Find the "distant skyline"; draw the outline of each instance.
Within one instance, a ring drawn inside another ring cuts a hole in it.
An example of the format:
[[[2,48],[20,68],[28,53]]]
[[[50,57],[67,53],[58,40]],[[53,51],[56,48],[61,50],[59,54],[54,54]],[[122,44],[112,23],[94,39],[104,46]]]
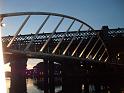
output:
[[[108,28],[116,28],[121,27],[119,28],[124,28],[124,0],[0,0],[0,11],[1,15],[3,13],[23,12],[53,12],[67,15],[75,17],[85,22],[95,29],[101,29],[102,26],[107,25],[110,27]],[[29,63],[28,61],[28,68],[32,68],[32,67],[37,64],[32,60],[31,59]],[[6,70],[10,70],[8,63],[6,66]]]

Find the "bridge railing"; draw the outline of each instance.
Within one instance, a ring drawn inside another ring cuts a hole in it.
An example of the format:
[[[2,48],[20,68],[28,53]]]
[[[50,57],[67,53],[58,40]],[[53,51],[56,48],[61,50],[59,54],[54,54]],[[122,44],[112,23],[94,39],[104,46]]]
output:
[[[35,34],[28,34],[24,35],[19,35],[16,37],[14,42],[24,41],[28,43],[30,40],[31,42],[31,40]],[[95,33],[91,31],[80,31],[77,35],[76,33],[76,38],[74,39],[79,39],[83,38],[87,39],[88,38],[93,36],[91,35],[95,35]],[[34,39],[34,43],[35,42],[43,43],[41,42],[45,41],[50,37],[51,33],[40,33],[42,34],[38,34]],[[52,38],[52,40],[60,42],[59,41],[59,39],[62,38],[62,37],[64,33],[65,32],[58,32],[54,34]],[[67,41],[71,38],[73,37],[76,32],[77,31],[70,31],[72,32],[67,32],[69,33],[65,36],[65,40]],[[11,35],[2,37],[3,44],[5,42],[10,42],[13,37],[14,36],[9,36]]]
[[[97,40],[97,36],[94,32],[90,31],[89,32],[87,31],[80,31],[76,36],[76,37],[71,47],[67,53],[66,52],[66,56],[70,56],[70,55],[74,54],[74,55],[72,56],[79,57],[81,53],[81,50],[80,49],[84,48],[85,48],[85,46],[91,37],[94,36],[94,39],[93,39],[91,44],[88,45],[89,48],[85,49],[84,54],[83,52],[82,57],[84,57],[84,58],[88,55],[88,51],[90,51],[95,41],[93,40]],[[23,50],[31,40],[33,38],[34,34],[30,34],[26,35],[18,35],[15,39],[13,43],[10,48],[16,50]],[[30,47],[30,51],[38,52],[39,51],[41,46],[46,42],[49,37],[51,33],[41,33],[43,34],[38,34],[37,37],[34,38],[34,42],[32,43],[32,47]],[[65,33],[63,32],[58,32],[60,33],[55,33],[53,37],[52,38],[51,42],[52,44],[49,43],[49,45],[44,51],[44,53],[51,53],[54,49],[56,44],[57,45],[59,43],[59,39],[61,39],[63,34]],[[77,31],[71,31],[73,32],[69,32],[65,37],[62,44],[61,45],[61,46],[56,52],[57,55],[62,55],[63,52],[67,46],[68,42],[69,44],[71,40],[76,32]],[[12,36],[6,36],[2,38],[3,42],[4,47],[5,45],[6,47],[8,43],[9,43],[12,38]],[[94,53],[97,52],[99,52],[96,49],[99,49],[98,48],[94,49],[95,52],[93,53],[92,52],[94,59],[100,59],[94,55],[98,55],[97,54]],[[77,49],[75,54],[74,53],[74,51],[78,44],[80,43],[81,39],[83,39],[83,41],[80,45],[79,49],[78,49]],[[101,48],[101,54],[100,51],[99,53],[101,56],[104,50],[103,49],[105,48]],[[96,46],[100,47],[101,42],[98,42],[100,43]]]
[[[108,33],[109,37],[124,37],[124,28],[120,28],[116,29],[109,29]]]

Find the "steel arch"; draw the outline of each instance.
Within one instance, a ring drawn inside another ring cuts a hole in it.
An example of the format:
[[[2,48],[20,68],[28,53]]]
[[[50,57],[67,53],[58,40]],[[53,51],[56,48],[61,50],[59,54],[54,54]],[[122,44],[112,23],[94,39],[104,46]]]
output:
[[[69,43],[61,55],[62,55],[62,56],[66,54],[69,47],[70,47],[76,36],[76,33],[77,35],[80,31],[83,25],[86,25],[84,26],[88,27],[87,31],[90,31],[94,33],[92,34],[90,39],[88,41],[86,45],[82,50],[79,56],[77,57],[81,58],[83,54],[91,42],[93,38],[97,36],[98,39],[94,42],[96,43],[94,44],[86,57],[86,58],[90,58],[89,57],[91,53],[95,47],[99,40],[101,41],[103,46],[104,46],[105,49],[104,52],[101,54],[100,61],[105,52],[107,52],[107,49],[103,41],[99,35],[99,34],[96,33],[93,28],[86,23],[74,17],[69,16],[61,14],[56,13],[44,12],[18,12],[16,13],[10,13],[4,14],[0,14],[0,18],[3,19],[7,17],[18,16],[27,16],[27,17],[18,30],[13,38],[12,38],[7,47],[9,47],[10,48],[12,44],[20,32],[21,30],[27,22],[29,18],[33,15],[44,15],[48,16],[46,18],[40,27],[32,38],[31,40],[23,51],[20,51],[20,53],[29,53],[28,48],[29,50],[29,48],[33,42],[35,38],[38,34],[42,28],[49,18],[50,16],[54,16],[61,17],[61,19],[57,26],[54,29],[54,30],[49,37],[48,39],[47,37],[47,39],[41,48],[40,54],[41,53],[45,53],[43,52],[46,47],[49,43],[58,28],[63,20],[65,19],[63,18],[71,19],[73,21],[70,25],[66,32],[64,34],[61,39],[53,50],[50,54],[52,54],[53,55],[56,51],[62,42],[65,39],[66,33],[67,35],[70,29],[74,23],[76,21],[82,24],[78,30],[77,28],[77,30],[71,41]],[[73,52],[70,56],[71,57],[73,57],[77,51],[77,50],[83,41],[83,38],[82,38],[77,46]],[[12,50],[15,51],[17,52],[17,50]],[[30,54],[32,52],[31,50]],[[46,53],[45,54],[46,56]]]
[[[92,30],[95,30],[93,28],[86,23],[74,17],[61,14],[56,13],[44,12],[16,12],[18,13],[14,13],[0,14],[0,16],[1,18],[14,16],[27,15],[47,15],[58,16],[67,18],[76,20],[77,21],[81,23],[82,23],[87,26]]]

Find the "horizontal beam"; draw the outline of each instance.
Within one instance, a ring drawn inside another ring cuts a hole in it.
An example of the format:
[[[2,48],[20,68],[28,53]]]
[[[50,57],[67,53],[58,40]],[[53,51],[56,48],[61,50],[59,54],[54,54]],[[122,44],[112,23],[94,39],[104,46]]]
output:
[[[93,28],[84,22],[74,17],[69,16],[61,14],[48,12],[15,12],[17,13],[12,13],[0,14],[0,16],[4,18],[5,17],[17,16],[26,15],[45,15],[58,16],[67,18],[75,20],[82,23],[87,26],[92,30],[95,30]]]

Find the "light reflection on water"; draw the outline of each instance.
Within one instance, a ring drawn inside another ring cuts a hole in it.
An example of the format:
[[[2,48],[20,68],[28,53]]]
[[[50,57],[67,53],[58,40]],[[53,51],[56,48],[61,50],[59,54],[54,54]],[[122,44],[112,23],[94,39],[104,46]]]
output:
[[[32,79],[28,79],[26,80],[27,84],[27,93],[44,93],[44,91],[39,89],[35,86],[33,84],[33,80]],[[10,85],[10,78],[6,78],[6,83],[7,93],[9,93]],[[62,87],[57,87],[55,90],[56,92],[62,89]]]
[[[31,79],[27,79],[27,93],[45,93],[39,89],[36,89],[38,88],[33,85],[33,81]],[[6,78],[6,83],[7,93],[9,93],[10,85],[10,78]]]
[[[27,93],[45,93],[39,89],[35,86],[33,84],[33,80],[31,79],[27,79],[26,83],[27,81]]]
[[[7,93],[9,93],[10,83],[10,78],[6,78],[6,87]]]

